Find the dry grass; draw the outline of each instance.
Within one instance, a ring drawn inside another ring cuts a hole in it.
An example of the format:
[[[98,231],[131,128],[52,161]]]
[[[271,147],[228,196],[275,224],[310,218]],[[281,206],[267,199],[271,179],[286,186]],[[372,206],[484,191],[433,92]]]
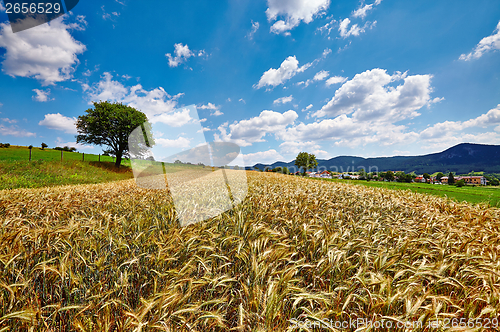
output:
[[[325,319],[340,320],[361,318],[427,321],[433,319],[498,317],[500,306],[500,266],[498,256],[500,245],[500,214],[498,209],[488,209],[450,202],[440,198],[413,193],[310,180],[276,174],[248,172],[249,186],[247,199],[232,210],[210,220],[181,228],[177,220],[171,199],[166,191],[138,189],[133,180],[107,184],[58,187],[43,189],[0,191],[0,331],[283,331],[292,329],[289,319]]]

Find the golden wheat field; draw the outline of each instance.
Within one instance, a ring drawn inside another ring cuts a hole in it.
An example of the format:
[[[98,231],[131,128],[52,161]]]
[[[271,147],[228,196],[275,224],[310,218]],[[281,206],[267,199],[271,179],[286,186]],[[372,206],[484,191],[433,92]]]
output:
[[[133,180],[104,184],[0,191],[0,331],[354,331],[352,325],[344,329],[311,324],[320,321],[337,322],[360,319],[396,322],[419,321],[423,325],[415,327],[381,328],[376,331],[478,330],[491,329],[500,312],[500,210],[451,202],[433,196],[304,179],[272,173],[247,172],[249,184],[247,198],[233,209],[209,220],[181,228],[167,191],[139,189]],[[439,321],[445,325],[440,329],[429,327],[429,321]],[[476,326],[456,325],[461,318],[468,325],[474,318]],[[359,331],[376,330],[372,327],[364,326]]]

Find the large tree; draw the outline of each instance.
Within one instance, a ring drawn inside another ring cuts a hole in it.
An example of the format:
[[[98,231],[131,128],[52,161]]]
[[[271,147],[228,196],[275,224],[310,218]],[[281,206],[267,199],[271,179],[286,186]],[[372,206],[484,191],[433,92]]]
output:
[[[151,128],[146,115],[132,107],[119,103],[101,102],[93,102],[94,108],[86,109],[86,114],[79,116],[76,123],[78,134],[76,137],[77,143],[83,143],[109,147],[103,152],[116,156],[115,166],[119,167],[123,157],[127,156],[129,147],[129,137],[134,130],[141,125],[150,132]]]
[[[315,168],[318,164],[318,163],[314,154],[310,154],[306,152],[300,152],[297,156],[295,160],[295,164],[299,169],[302,168],[304,173],[308,170],[306,169],[311,169]]]

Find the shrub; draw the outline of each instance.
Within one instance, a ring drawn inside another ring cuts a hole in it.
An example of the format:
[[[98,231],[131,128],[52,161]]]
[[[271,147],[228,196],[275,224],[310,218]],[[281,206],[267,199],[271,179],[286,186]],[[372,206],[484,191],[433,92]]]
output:
[[[456,182],[455,185],[455,186],[459,187],[463,187],[465,185],[465,181],[464,180],[460,180]]]

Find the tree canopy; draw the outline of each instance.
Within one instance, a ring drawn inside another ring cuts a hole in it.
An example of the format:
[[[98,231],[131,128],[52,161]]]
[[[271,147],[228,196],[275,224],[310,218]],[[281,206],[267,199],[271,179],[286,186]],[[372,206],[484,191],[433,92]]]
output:
[[[103,152],[116,156],[115,166],[119,168],[122,158],[127,156],[129,149],[128,139],[131,133],[138,127],[142,125],[144,130],[151,132],[151,127],[145,114],[135,108],[119,103],[111,103],[107,101],[103,102],[93,102],[94,108],[86,109],[86,114],[79,116],[76,123],[78,134],[76,137],[77,143],[91,144],[109,147]],[[148,142],[150,147],[155,142]],[[152,137],[152,135],[147,136]]]
[[[302,168],[304,173],[308,170],[306,169],[311,169],[315,168],[318,164],[318,163],[314,154],[310,154],[306,152],[300,152],[297,156],[295,160],[295,164],[299,169]]]

